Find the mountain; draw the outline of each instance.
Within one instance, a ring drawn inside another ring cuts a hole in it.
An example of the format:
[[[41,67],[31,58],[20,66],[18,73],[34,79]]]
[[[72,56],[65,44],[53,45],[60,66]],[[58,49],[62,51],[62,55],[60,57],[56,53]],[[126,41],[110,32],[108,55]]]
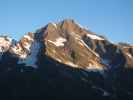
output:
[[[0,77],[1,81],[0,83],[1,91],[0,97],[5,99],[12,100],[30,100],[28,99],[37,100],[43,99],[50,100],[48,99],[66,100],[70,99],[71,100],[75,99],[75,98],[80,100],[84,98],[90,98],[95,100],[99,99],[114,100],[121,100],[125,98],[132,99],[133,97],[133,78],[133,45],[131,44],[121,43],[115,44],[111,42],[103,36],[98,35],[83,27],[73,20],[67,19],[58,23],[50,23],[43,27],[37,30],[35,33],[29,32],[20,39],[20,41],[17,41],[6,36],[0,36]]]

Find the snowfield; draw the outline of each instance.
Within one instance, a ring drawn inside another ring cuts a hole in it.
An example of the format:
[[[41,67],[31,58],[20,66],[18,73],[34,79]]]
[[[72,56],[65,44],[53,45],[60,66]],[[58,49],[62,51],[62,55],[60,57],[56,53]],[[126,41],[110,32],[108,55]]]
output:
[[[95,40],[104,40],[104,39],[100,37],[93,34],[87,34],[88,37]]]
[[[55,40],[57,41],[53,41],[49,40],[47,41],[53,44],[58,47],[60,46],[64,46],[64,42],[68,41],[64,38],[60,37]]]

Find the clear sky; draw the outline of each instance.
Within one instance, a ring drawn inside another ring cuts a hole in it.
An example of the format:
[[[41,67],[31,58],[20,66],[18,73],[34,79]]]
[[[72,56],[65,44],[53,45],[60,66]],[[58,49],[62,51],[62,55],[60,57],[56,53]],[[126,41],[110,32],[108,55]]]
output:
[[[33,31],[33,32],[37,29],[46,25],[47,23],[52,22],[57,22],[62,20],[68,18],[74,19],[83,26],[87,27],[92,31],[98,33],[96,34],[104,35],[112,41],[117,42],[121,41],[124,42],[133,43],[133,0],[0,0],[0,34],[6,34],[18,39],[23,36],[26,32]]]

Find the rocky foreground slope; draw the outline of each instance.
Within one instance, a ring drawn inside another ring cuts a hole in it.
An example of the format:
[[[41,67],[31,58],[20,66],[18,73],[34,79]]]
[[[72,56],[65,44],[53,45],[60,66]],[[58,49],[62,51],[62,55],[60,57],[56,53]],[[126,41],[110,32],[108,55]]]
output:
[[[50,99],[59,99],[63,100],[74,99],[83,99],[88,98],[96,99],[117,100],[121,100],[125,97],[129,99],[133,99],[133,78],[133,45],[129,44],[122,43],[116,44],[112,43],[102,36],[96,34],[82,27],[73,20],[65,20],[58,23],[50,23],[44,27],[38,30],[34,33],[30,32],[23,36],[19,42],[6,36],[0,36],[0,74],[1,83],[0,81],[1,92],[0,97],[13,100],[34,99],[40,100],[41,98],[49,100]]]

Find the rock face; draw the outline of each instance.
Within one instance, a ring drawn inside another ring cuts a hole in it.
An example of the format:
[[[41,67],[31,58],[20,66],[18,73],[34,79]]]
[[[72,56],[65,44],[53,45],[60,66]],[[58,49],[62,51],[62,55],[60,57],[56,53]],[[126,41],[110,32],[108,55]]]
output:
[[[66,20],[62,22],[57,24],[50,23],[46,28],[47,29],[43,32],[42,32],[44,35],[44,42],[46,47],[46,51],[45,54],[62,63],[65,64],[69,65],[73,67],[88,69],[96,69],[100,70],[104,69],[105,66],[100,62],[100,59],[99,54],[98,54],[91,49],[84,41],[82,38],[83,36],[88,34],[92,34],[93,33],[88,33],[87,30],[83,29],[79,26],[72,20]]]
[[[133,65],[132,63],[133,61],[131,52],[133,48],[133,46],[131,45],[126,45],[114,44],[108,41],[108,40],[101,36],[96,35],[96,34],[81,27],[73,20],[65,20],[59,23],[50,23],[45,27],[41,29],[40,30],[37,34],[41,34],[43,43],[45,44],[46,50],[45,54],[50,57],[64,64],[71,65],[69,66],[86,69],[91,69],[105,70],[109,68],[116,68],[120,66],[129,67],[130,67]],[[130,58],[130,62],[126,59]],[[131,50],[126,50],[126,49],[130,49]]]
[[[33,41],[34,41],[33,38],[34,38],[33,33],[31,33],[29,32],[26,36],[25,34],[23,38],[21,38],[21,40],[17,43],[12,45],[9,51],[10,52],[14,55],[16,55],[18,58],[23,59],[24,59],[29,55],[31,46]]]
[[[6,36],[0,36],[0,72],[2,75],[0,77],[3,82],[0,82],[0,86],[4,91],[5,87],[8,92],[4,92],[3,96],[8,95],[14,100],[21,100],[23,97],[28,100],[31,98],[34,99],[36,98],[40,100],[42,97],[45,99],[55,98],[65,100],[84,97],[95,99],[107,99],[114,100],[123,99],[123,97],[132,98],[133,96],[133,89],[131,84],[133,83],[133,45],[121,43],[117,44],[112,43],[102,36],[100,36],[82,27],[73,20],[68,20],[68,19],[58,23],[51,23],[33,33],[30,32],[23,36],[18,42]],[[9,86],[8,79],[11,84]],[[62,93],[62,96],[58,95]],[[10,89],[7,88],[8,85]],[[10,99],[7,97],[8,100]]]

